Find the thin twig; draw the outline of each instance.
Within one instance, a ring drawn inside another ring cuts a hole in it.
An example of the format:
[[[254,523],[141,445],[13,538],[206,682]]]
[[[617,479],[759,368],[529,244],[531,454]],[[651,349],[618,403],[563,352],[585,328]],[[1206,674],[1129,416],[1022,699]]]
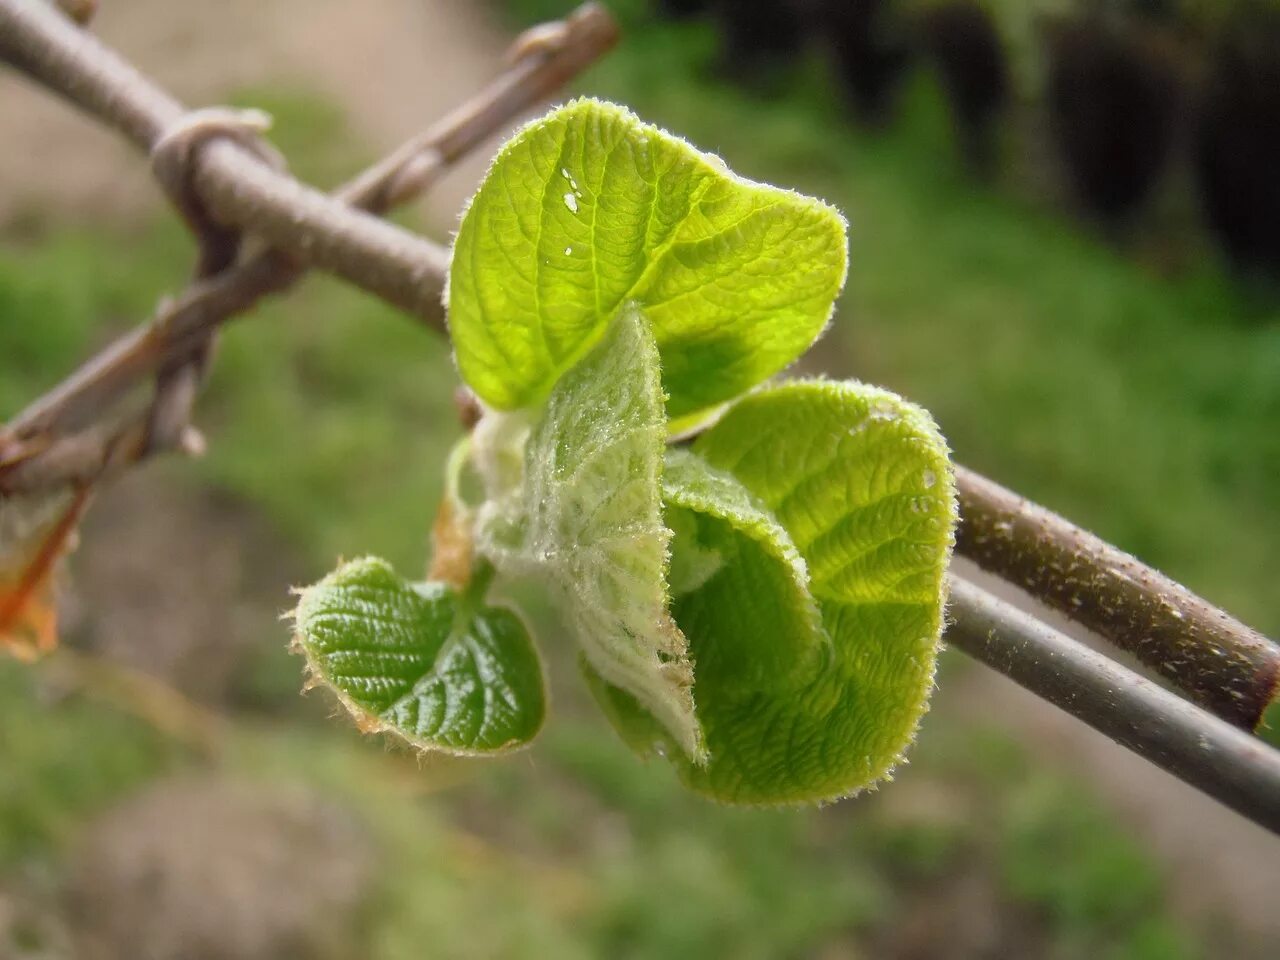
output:
[[[152,322],[125,335],[15,417],[0,435],[0,489],[18,490],[55,483],[94,466],[91,444],[70,437],[51,445],[46,436],[79,426],[99,415],[102,408],[143,379],[197,346],[209,332],[271,293],[285,290],[302,276],[306,269],[286,253],[269,249],[217,277],[192,285],[179,299],[163,304]],[[586,3],[565,20],[540,27],[534,44],[525,36],[513,43],[504,72],[468,102],[334,192],[335,200],[379,215],[425,191],[450,166],[586,68],[617,43],[617,25],[598,4]]]
[[[1234,618],[1128,554],[1040,506],[965,468],[956,470],[962,521],[957,536],[957,552],[1019,587],[1137,657],[1216,715],[1247,729],[1255,729],[1275,695],[1280,677],[1280,648]]]
[[[1268,745],[1059,632],[963,579],[951,578],[950,624],[945,640],[1146,759],[1268,829],[1280,835],[1280,753]]]

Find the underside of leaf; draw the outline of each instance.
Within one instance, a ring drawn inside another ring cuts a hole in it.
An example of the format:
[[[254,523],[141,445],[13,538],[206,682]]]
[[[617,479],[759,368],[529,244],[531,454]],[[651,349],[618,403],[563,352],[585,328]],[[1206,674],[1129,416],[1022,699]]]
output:
[[[538,576],[550,586],[588,662],[611,683],[633,695],[661,724],[682,751],[695,760],[701,756],[701,738],[693,707],[693,676],[686,641],[669,612],[666,582],[670,533],[662,518],[660,487],[666,431],[657,355],[649,327],[638,308],[625,308],[602,341],[558,382],[524,446],[523,475],[513,480],[509,457],[489,448],[495,443],[521,441],[519,422],[507,430],[502,419],[476,428],[476,464],[500,474],[487,483],[493,500],[479,511],[479,548],[507,573]]]
[[[413,584],[402,579],[382,559],[366,558],[346,564],[302,593],[295,615],[298,642],[315,678],[331,688],[365,731],[391,731],[420,748],[462,755],[493,755],[526,745],[541,727],[545,713],[545,693],[540,663],[526,628],[516,613],[502,607],[486,607],[442,583]]]

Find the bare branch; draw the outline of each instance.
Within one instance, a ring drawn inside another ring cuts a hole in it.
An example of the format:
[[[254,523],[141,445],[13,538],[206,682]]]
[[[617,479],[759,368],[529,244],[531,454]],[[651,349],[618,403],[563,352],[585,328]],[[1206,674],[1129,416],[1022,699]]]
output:
[[[380,214],[427,189],[448,166],[465,156],[522,113],[550,97],[615,46],[618,40],[618,25],[600,4],[588,1],[565,19],[536,27],[516,38],[506,55],[507,69],[481,92],[417,138],[410,141],[341,188],[335,196],[352,205]]]
[[[0,489],[18,490],[61,481],[79,475],[68,471],[93,469],[92,447],[81,438],[52,441],[48,435],[79,427],[100,415],[102,408],[149,375],[197,347],[209,333],[268,294],[288,288],[305,272],[301,264],[282,251],[266,250],[218,276],[193,284],[179,299],[162,304],[151,324],[137,329],[118,340],[17,416],[0,435]],[[541,35],[555,40],[530,46],[526,36],[516,40],[503,73],[472,99],[336,191],[336,200],[380,214],[427,189],[446,169],[599,58],[617,42],[617,25],[599,5],[589,2],[564,21],[545,26]],[[59,455],[58,446],[70,448]]]
[[[1128,669],[1077,642],[961,578],[951,578],[950,625],[946,633],[947,641],[1146,759],[1268,829],[1280,835],[1280,752]]]
[[[962,520],[957,537],[957,552],[1014,584],[1131,653],[1218,716],[1252,731],[1275,696],[1280,678],[1280,648],[1234,618],[1128,554],[1040,506],[963,467],[957,471]]]

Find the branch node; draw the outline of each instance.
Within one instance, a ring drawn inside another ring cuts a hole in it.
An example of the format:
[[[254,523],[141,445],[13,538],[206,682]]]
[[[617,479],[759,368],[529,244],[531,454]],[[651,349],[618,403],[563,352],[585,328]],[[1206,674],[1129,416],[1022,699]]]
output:
[[[271,127],[271,117],[261,110],[213,107],[190,111],[166,129],[150,148],[150,161],[153,174],[177,210],[195,234],[201,250],[197,276],[209,276],[229,266],[238,253],[239,233],[219,223],[208,210],[194,186],[194,164],[199,148],[211,138],[224,137],[234,140],[274,169],[284,169],[284,157],[259,136]]]
[[[178,449],[187,456],[194,459],[202,458],[207,452],[207,441],[203,433],[193,425],[189,424],[181,430],[178,442]]]
[[[189,111],[164,131],[151,146],[150,159],[153,174],[198,240],[199,254],[195,271],[197,279],[205,279],[230,268],[239,257],[241,230],[224,226],[211,214],[194,186],[194,167],[198,150],[211,138],[232,139],[273,169],[284,169],[284,157],[260,136],[272,126],[271,116],[261,110],[217,107]],[[156,391],[149,415],[144,451],[173,446],[188,452],[204,450],[204,441],[187,422],[198,388],[208,364],[212,346],[212,336],[204,338],[191,352],[162,367],[158,373]],[[168,304],[162,305],[161,316],[173,316]]]
[[[372,199],[370,206],[376,208],[387,209],[404,204],[422,192],[440,172],[445,164],[445,159],[438,149],[428,148],[417,153],[405,161],[403,165],[388,178],[383,187],[380,195]]]
[[[505,55],[506,66],[512,66],[528,58],[556,52],[562,49],[572,34],[571,24],[566,21],[554,21],[533,26],[521,33],[512,43]]]

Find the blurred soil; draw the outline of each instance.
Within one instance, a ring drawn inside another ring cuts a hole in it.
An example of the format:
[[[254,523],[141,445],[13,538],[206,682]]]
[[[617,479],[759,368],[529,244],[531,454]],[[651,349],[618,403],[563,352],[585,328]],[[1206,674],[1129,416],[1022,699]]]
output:
[[[150,468],[105,491],[89,515],[73,565],[75,573],[73,641],[124,665],[148,672],[190,697],[209,704],[225,700],[237,672],[256,643],[281,635],[280,615],[289,603],[289,590],[300,566],[281,539],[253,512],[227,495],[175,483],[169,474]]]
[[[369,891],[373,859],[368,839],[345,810],[300,790],[232,782],[214,776],[159,781],[90,825],[73,867],[68,906],[79,954],[85,960],[273,960],[280,957],[314,960],[352,956],[355,913]]]

